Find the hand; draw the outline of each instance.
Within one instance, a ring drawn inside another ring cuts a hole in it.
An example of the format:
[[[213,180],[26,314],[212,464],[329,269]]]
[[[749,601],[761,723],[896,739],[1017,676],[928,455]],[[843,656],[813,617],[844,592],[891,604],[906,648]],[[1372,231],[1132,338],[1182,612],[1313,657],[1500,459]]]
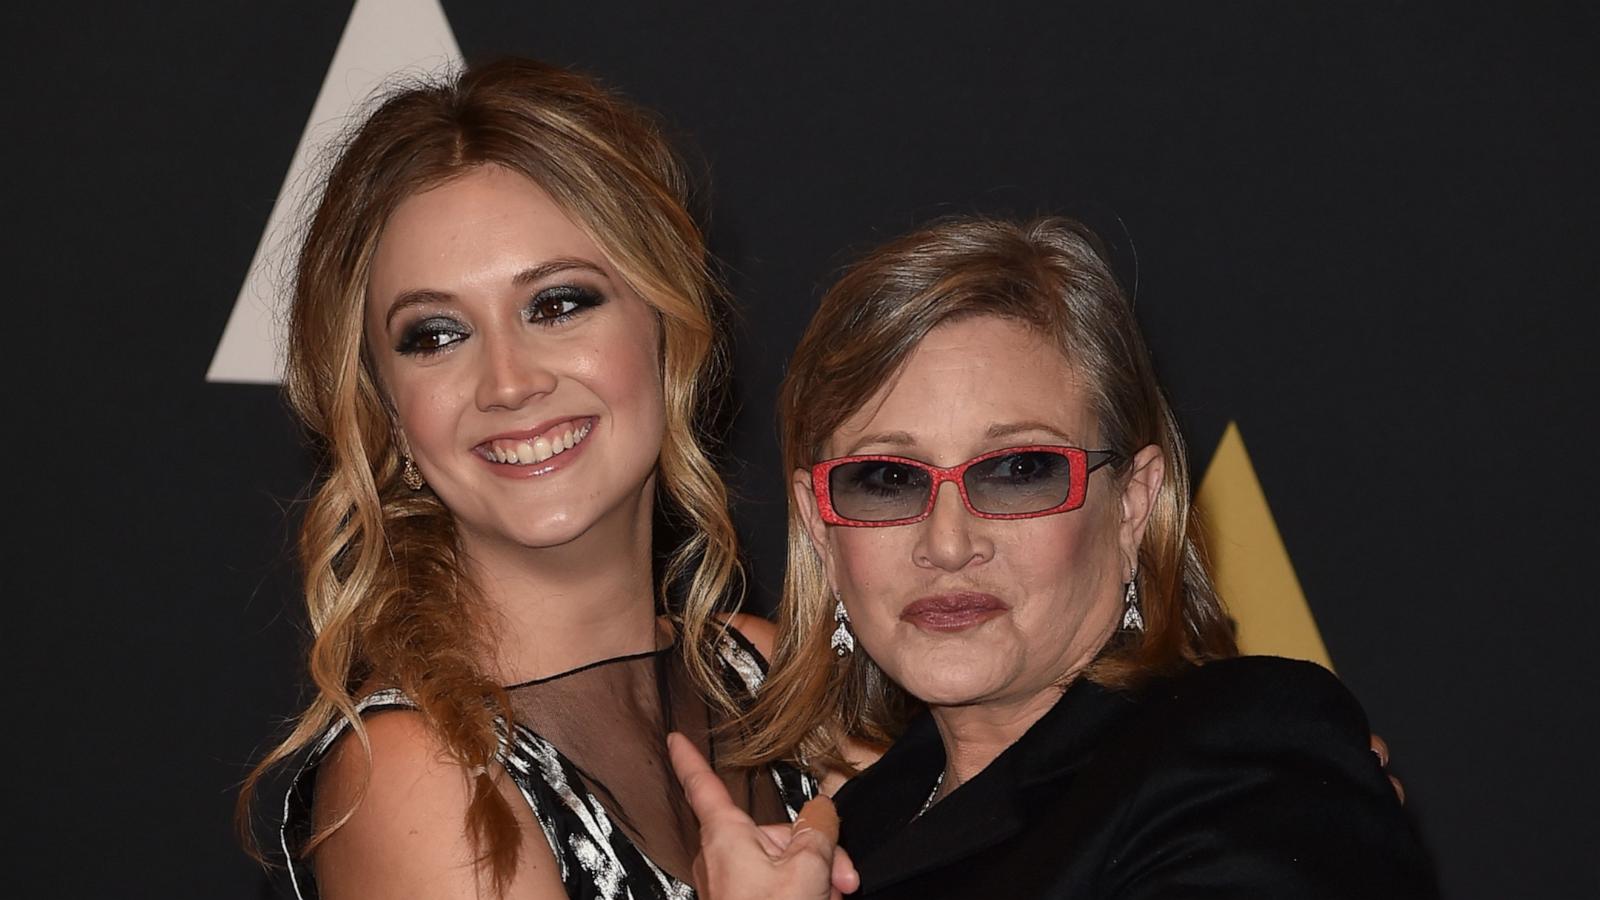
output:
[[[685,738],[675,732],[668,737],[669,756],[686,796],[700,823],[701,851],[693,866],[698,895],[708,900],[837,900],[859,887],[859,878],[847,854],[837,846],[838,818],[831,800],[821,796],[806,803],[793,825],[759,826],[732,802],[725,786],[695,747]]]
[[[1375,733],[1370,736],[1370,749],[1377,757],[1400,802],[1404,805],[1405,799],[1405,792],[1402,782],[1394,775],[1388,772],[1390,757],[1388,746],[1382,738]]]

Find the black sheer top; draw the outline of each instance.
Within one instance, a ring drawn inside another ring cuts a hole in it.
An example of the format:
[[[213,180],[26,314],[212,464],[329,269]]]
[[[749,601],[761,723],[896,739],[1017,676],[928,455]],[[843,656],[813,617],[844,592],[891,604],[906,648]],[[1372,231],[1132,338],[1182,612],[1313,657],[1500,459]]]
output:
[[[720,748],[711,735],[719,719],[694,689],[677,643],[654,651],[611,659],[508,688],[515,720],[506,726],[498,758],[532,811],[550,845],[570,897],[681,900],[694,897],[689,874],[699,843],[697,822],[676,781],[667,758],[665,736],[674,729],[693,739],[724,779],[734,799],[759,823],[791,822],[802,804],[817,793],[815,781],[792,766],[732,770],[719,765]],[[317,897],[310,871],[299,852],[310,832],[314,768],[348,725],[339,721],[326,732],[309,754],[286,796],[282,840],[297,898]],[[730,629],[718,639],[715,656],[727,686],[735,697],[751,698],[765,676],[766,661],[737,631]],[[363,714],[415,705],[397,690],[382,690],[363,698],[357,706]]]

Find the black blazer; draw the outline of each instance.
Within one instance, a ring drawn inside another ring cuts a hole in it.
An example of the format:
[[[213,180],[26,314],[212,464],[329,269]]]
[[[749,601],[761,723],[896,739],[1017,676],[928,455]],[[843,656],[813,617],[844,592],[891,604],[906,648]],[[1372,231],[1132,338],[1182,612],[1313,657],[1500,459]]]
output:
[[[915,819],[944,765],[944,750],[930,716],[922,714],[882,760],[843,787],[836,797],[842,821],[842,841],[862,875],[861,898],[1433,898],[1438,892],[1428,857],[1369,746],[1369,726],[1357,702],[1332,674],[1315,665],[1268,657],[1247,657],[1188,668],[1130,693],[1114,693],[1082,680],[1069,687],[1058,704],[983,771]]]

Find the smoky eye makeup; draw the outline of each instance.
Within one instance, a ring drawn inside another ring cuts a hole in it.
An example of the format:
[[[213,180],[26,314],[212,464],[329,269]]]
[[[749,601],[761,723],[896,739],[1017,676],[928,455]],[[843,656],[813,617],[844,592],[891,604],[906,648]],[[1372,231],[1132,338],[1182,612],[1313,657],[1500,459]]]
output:
[[[470,329],[455,319],[443,316],[433,316],[420,319],[407,325],[402,329],[395,346],[396,352],[405,355],[430,355],[448,349],[470,335]]]
[[[537,289],[522,308],[522,317],[526,322],[543,327],[555,327],[605,303],[607,298],[599,288],[575,282],[564,282]],[[454,315],[442,313],[423,315],[401,327],[395,340],[394,349],[397,354],[412,356],[428,356],[449,350],[472,335],[473,329]],[[402,300],[400,305],[435,301],[431,292],[421,301]]]
[[[524,312],[525,318],[533,324],[550,326],[566,321],[604,303],[605,299],[599,290],[580,284],[569,283],[550,286],[537,291],[529,301]]]

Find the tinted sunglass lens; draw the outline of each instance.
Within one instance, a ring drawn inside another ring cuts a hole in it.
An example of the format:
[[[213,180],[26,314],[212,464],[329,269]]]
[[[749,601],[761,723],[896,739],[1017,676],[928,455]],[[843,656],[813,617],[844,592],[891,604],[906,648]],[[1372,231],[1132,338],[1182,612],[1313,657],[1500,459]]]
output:
[[[925,471],[903,463],[883,461],[865,461],[841,464],[830,471],[829,488],[835,512],[844,518],[867,522],[889,521],[918,516],[926,508],[931,480]]]
[[[1065,502],[1073,485],[1070,459],[1064,454],[1047,451],[1024,451],[996,457],[968,468],[964,479],[969,499],[976,509],[989,514],[1017,514],[1037,512],[1056,507]]]

